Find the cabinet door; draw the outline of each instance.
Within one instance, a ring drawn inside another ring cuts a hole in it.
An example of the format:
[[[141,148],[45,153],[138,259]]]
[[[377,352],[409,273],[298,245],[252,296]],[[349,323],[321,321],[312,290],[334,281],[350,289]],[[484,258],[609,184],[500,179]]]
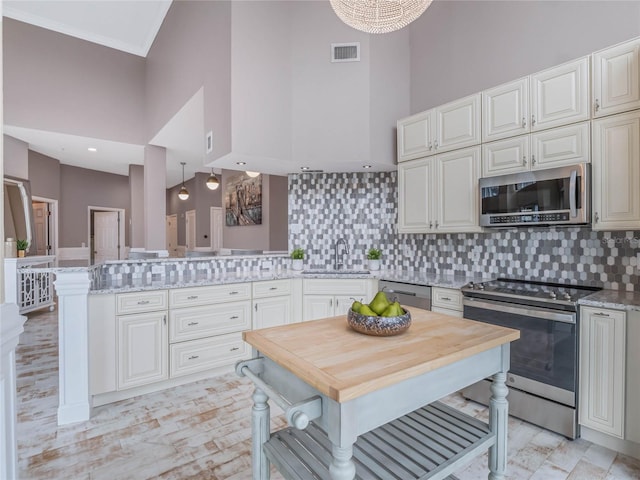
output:
[[[424,158],[403,163],[398,165],[398,233],[424,233],[429,230],[432,213],[432,200],[434,194],[432,190],[432,166],[431,159]]]
[[[505,174],[518,173],[529,170],[530,150],[530,135],[525,135],[519,137],[483,144],[482,163],[482,176],[485,177],[501,175]]]
[[[627,229],[632,230],[640,228],[640,110],[631,113],[621,114],[592,121],[592,156],[593,230],[616,230]]]
[[[467,232],[480,231],[479,220],[479,182],[481,167],[481,151],[479,146],[447,153],[437,156],[436,161],[438,185],[436,190],[440,193],[436,204],[437,214],[434,226],[436,232]]]
[[[624,312],[584,307],[582,309],[580,332],[580,379],[579,406],[580,424],[607,434],[624,438],[625,380],[625,336],[626,320]]]
[[[290,296],[282,296],[278,297],[266,298],[254,301],[254,321],[253,323],[254,329],[258,329],[282,325],[291,323],[291,313],[292,305]]]
[[[324,318],[328,318],[334,316],[334,297],[331,295],[304,295],[303,300],[303,321],[306,321]]]
[[[544,169],[579,163],[588,163],[590,160],[590,133],[589,122],[584,122],[579,124],[557,128],[536,133],[531,135],[531,160],[532,170]]]
[[[589,102],[589,57],[585,57],[579,60],[546,70],[531,76],[531,130],[535,131],[582,121],[589,120],[590,116]]]
[[[529,77],[520,79],[482,92],[483,107],[482,112],[482,136],[483,142],[487,142],[513,136],[529,133]]]
[[[336,296],[334,299],[334,316],[342,315],[346,315],[351,306],[355,298],[359,301],[367,302],[370,298],[369,299],[364,291],[362,295],[344,296]]]
[[[434,110],[429,110],[398,121],[397,124],[397,138],[398,162],[401,162],[417,158],[434,154],[433,143],[435,136],[435,129],[434,122],[435,114]]]
[[[593,54],[593,101],[594,117],[599,117],[640,108],[640,38],[620,45],[597,52]]]
[[[118,327],[118,386],[119,390],[164,380],[168,378],[168,337],[167,316],[166,312],[143,313],[117,317]]]
[[[481,144],[481,118],[480,114],[481,104],[481,94],[477,94],[455,101],[436,108],[436,140],[434,144],[435,153]]]

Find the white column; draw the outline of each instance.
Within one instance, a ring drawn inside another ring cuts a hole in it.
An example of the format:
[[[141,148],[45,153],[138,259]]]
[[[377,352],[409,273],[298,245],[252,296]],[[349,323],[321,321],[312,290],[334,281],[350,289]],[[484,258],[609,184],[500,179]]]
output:
[[[166,148],[146,145],[144,151],[144,245],[146,250],[159,252],[161,256],[168,256],[166,242]]]
[[[23,327],[26,317],[19,315],[18,308],[16,304],[0,304],[0,405],[0,445],[0,478],[10,480],[17,479],[17,469],[16,414],[16,378],[15,351],[20,335],[23,331]]]
[[[59,395],[58,424],[60,425],[89,420],[91,411],[90,404],[88,366],[88,293],[90,285],[89,274],[87,270],[58,270],[56,274],[56,279],[54,283],[58,297],[59,341]]]

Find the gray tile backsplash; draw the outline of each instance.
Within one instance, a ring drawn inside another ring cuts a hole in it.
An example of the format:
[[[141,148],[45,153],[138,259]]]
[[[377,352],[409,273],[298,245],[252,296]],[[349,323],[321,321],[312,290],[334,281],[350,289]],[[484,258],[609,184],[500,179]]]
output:
[[[347,266],[355,268],[365,266],[365,251],[373,246],[383,250],[383,267],[425,271],[444,274],[503,276],[600,286],[615,290],[640,291],[640,279],[637,272],[640,249],[640,231],[616,232],[594,232],[588,227],[540,227],[490,231],[474,234],[398,234],[397,229],[397,172],[294,174],[289,176],[289,248],[302,247],[307,251],[305,266],[333,267],[333,247],[337,239],[344,237],[351,253],[345,257]]]

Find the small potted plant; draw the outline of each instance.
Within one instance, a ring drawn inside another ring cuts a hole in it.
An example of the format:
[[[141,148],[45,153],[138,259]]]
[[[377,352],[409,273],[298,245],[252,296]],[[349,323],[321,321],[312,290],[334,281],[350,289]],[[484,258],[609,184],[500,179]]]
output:
[[[382,253],[380,249],[374,248],[370,248],[367,253],[368,265],[369,270],[380,270],[380,261]]]
[[[296,248],[292,251],[291,255],[292,261],[292,269],[295,270],[302,270],[303,268],[304,250],[301,248]]]
[[[24,257],[25,255],[25,251],[29,245],[27,240],[22,239],[18,239],[16,242],[18,257]]]

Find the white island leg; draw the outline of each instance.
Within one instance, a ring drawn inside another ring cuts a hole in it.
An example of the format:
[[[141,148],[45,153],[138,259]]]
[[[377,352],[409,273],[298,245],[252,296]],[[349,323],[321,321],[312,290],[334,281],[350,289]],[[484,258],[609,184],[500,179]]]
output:
[[[269,440],[270,436],[270,408],[267,402],[268,397],[261,389],[256,388],[252,396],[254,403],[252,410],[252,462],[253,480],[269,480],[270,476],[270,464],[263,450],[263,444]]]
[[[493,375],[493,381],[490,388],[492,395],[490,400],[489,421],[490,430],[496,433],[496,442],[494,446],[490,447],[489,454],[489,480],[505,480],[507,460],[507,437],[508,415],[508,404],[506,397],[508,393],[508,389],[505,383],[506,379],[506,372],[501,372]]]

